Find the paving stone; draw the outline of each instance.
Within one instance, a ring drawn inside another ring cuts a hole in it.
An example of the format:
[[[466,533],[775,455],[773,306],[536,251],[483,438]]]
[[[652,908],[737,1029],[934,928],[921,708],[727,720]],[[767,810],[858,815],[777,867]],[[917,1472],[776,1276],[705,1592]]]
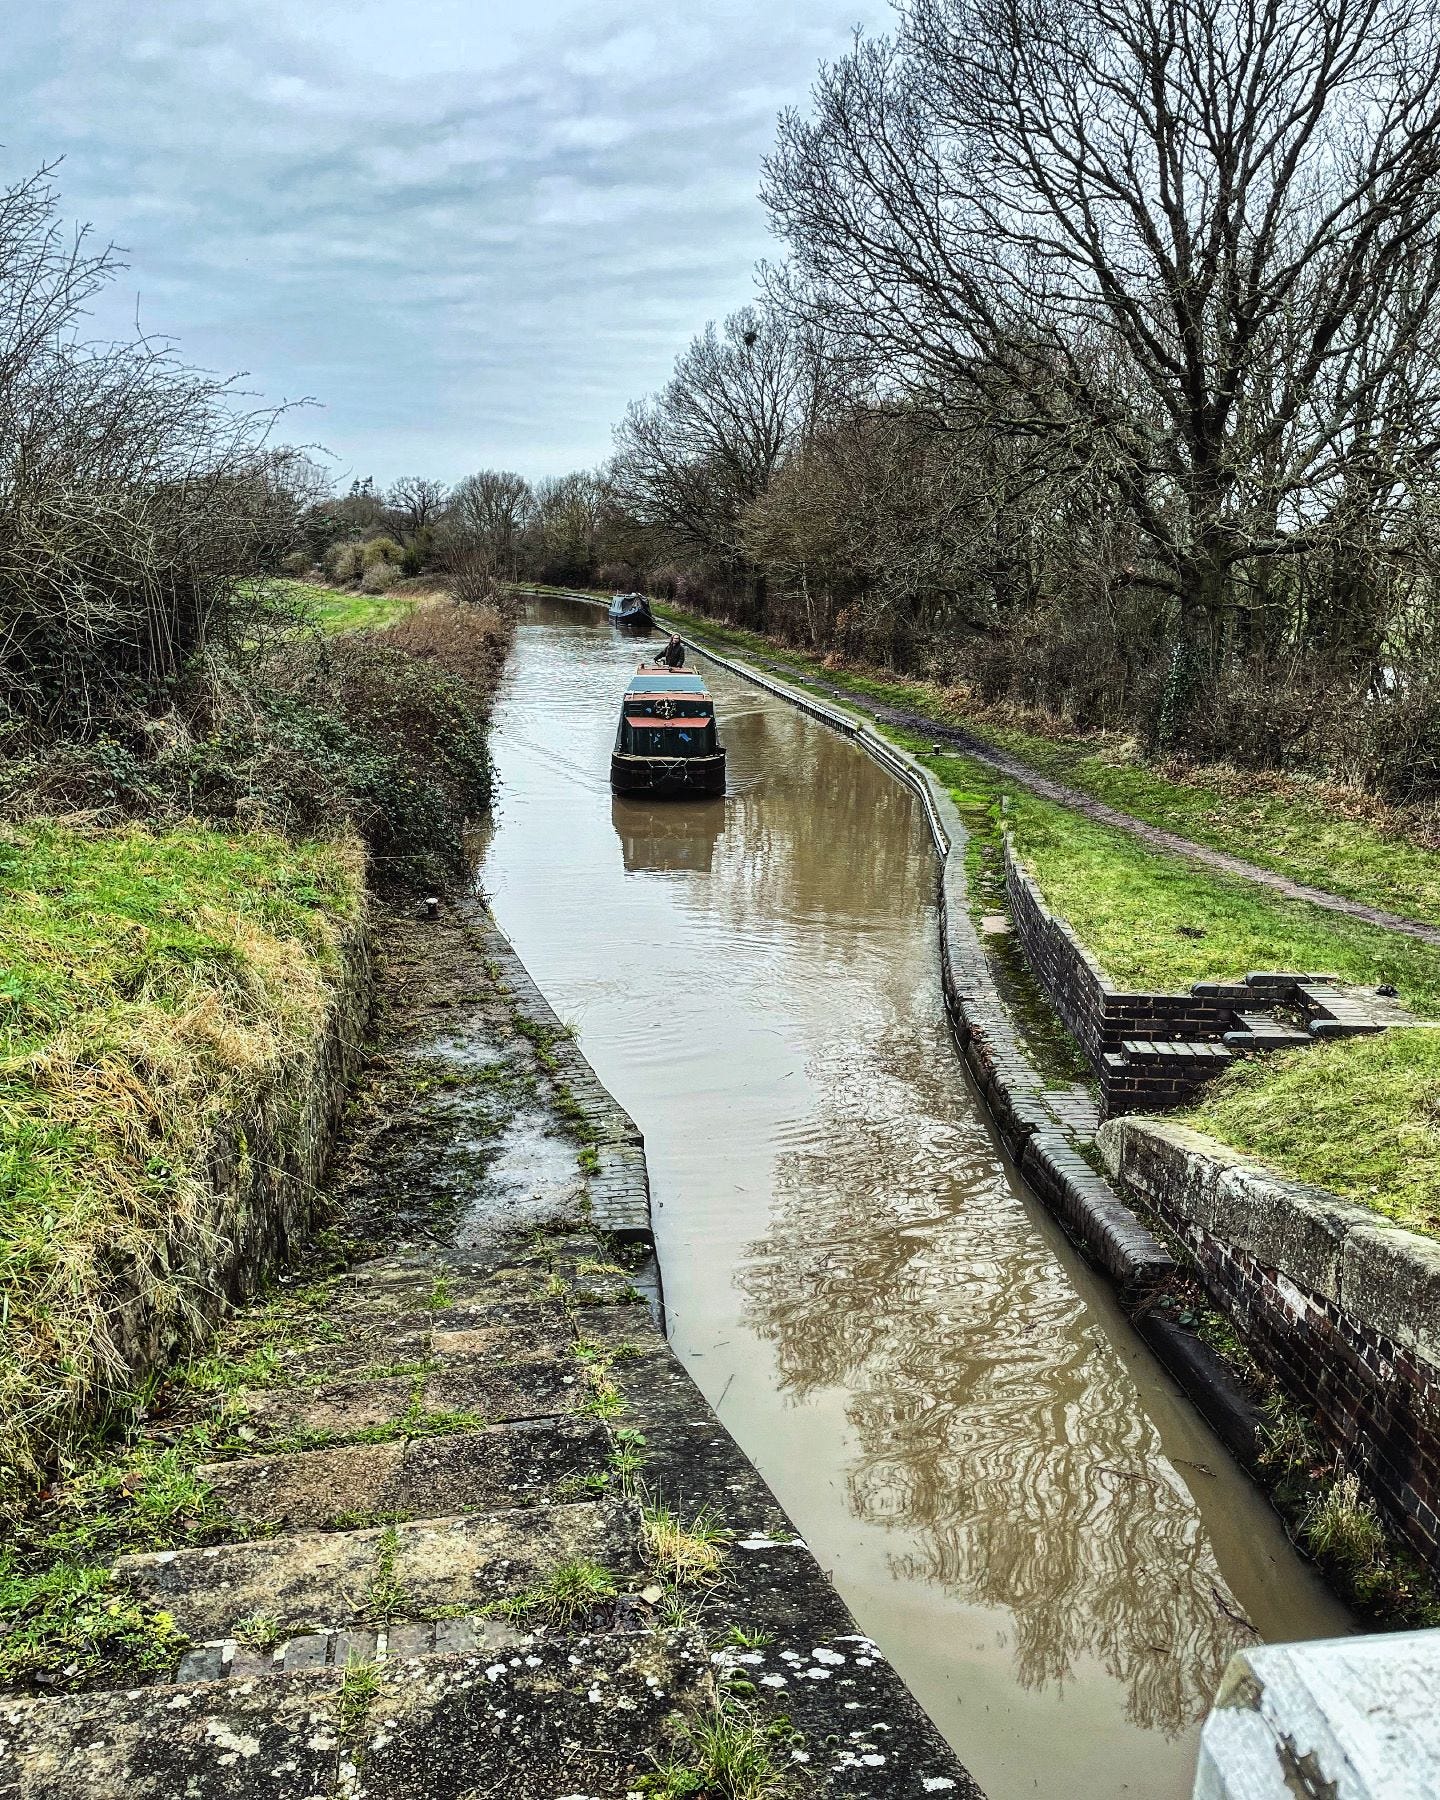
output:
[[[245,1392],[236,1397],[246,1412],[247,1422],[267,1436],[306,1431],[341,1437],[360,1431],[391,1425],[404,1418],[411,1405],[416,1379],[408,1375],[375,1379],[332,1381],[314,1389],[289,1387]]]
[[[558,1416],[582,1407],[589,1395],[572,1353],[562,1359],[555,1355],[531,1359],[518,1359],[498,1367],[489,1356],[446,1356],[440,1369],[424,1379],[423,1404],[427,1412],[471,1412],[490,1424]]]
[[[597,1424],[548,1422],[520,1424],[401,1443],[363,1444],[204,1466],[196,1473],[213,1488],[222,1505],[238,1519],[256,1524],[309,1526],[348,1521],[443,1516],[463,1511],[532,1504],[553,1497],[564,1479],[605,1467],[610,1445]]]

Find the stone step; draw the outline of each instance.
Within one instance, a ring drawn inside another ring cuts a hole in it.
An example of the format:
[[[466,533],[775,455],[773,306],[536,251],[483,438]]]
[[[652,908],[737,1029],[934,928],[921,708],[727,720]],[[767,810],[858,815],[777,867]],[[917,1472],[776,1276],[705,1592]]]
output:
[[[282,1674],[307,1673],[329,1667],[343,1670],[354,1662],[375,1663],[391,1655],[409,1657],[448,1654],[491,1657],[526,1641],[526,1634],[497,1618],[472,1615],[437,1620],[397,1623],[392,1626],[356,1626],[340,1630],[295,1635],[270,1648],[259,1649],[236,1637],[193,1644],[183,1657],[175,1676],[175,1684],[253,1679]]]
[[[436,1327],[411,1344],[417,1359],[405,1373],[325,1380],[243,1392],[236,1398],[260,1444],[301,1433],[343,1440],[365,1431],[400,1425],[417,1405],[427,1413],[471,1413],[487,1424],[558,1415],[575,1409],[587,1396],[575,1357],[575,1333],[566,1310],[553,1301],[451,1307],[432,1316]]]
[[[119,1560],[116,1574],[146,1607],[167,1612],[182,1632],[202,1642],[349,1630],[381,1615],[416,1620],[453,1608],[478,1610],[529,1588],[559,1564],[579,1558],[607,1568],[621,1584],[645,1572],[637,1510],[625,1502],[604,1500],[435,1519],[346,1532],[306,1532],[244,1543],[131,1556]]]
[[[673,1716],[707,1709],[715,1688],[703,1644],[693,1633],[681,1632],[561,1637],[490,1654],[400,1656],[286,1674],[0,1704],[0,1795],[5,1800],[312,1800],[367,1794],[391,1800],[461,1800],[470,1795],[623,1797],[654,1769],[653,1751],[672,1741]]]
[[[566,1496],[566,1485],[606,1469],[611,1443],[598,1423],[546,1421],[375,1444],[364,1443],[200,1466],[196,1475],[211,1486],[223,1507],[246,1526],[318,1527],[382,1523],[393,1518],[434,1518],[462,1512],[537,1504]]]

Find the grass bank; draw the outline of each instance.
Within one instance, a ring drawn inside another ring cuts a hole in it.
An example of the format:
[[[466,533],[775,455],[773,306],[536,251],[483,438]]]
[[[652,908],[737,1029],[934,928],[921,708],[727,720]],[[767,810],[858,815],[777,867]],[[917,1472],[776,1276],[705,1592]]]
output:
[[[269,833],[230,835],[207,829],[86,828],[35,822],[0,829],[0,1465],[0,1493],[13,1500],[160,1359],[192,1340],[221,1297],[239,1244],[281,1223],[257,1216],[294,1177],[318,1173],[317,1119],[335,1096],[316,1096],[364,912],[364,857],[355,841],[293,842]]]
[[[199,1336],[228,1296],[304,1238],[349,1058],[363,1025],[367,888],[408,900],[462,867],[464,825],[489,801],[488,706],[510,642],[508,618],[438,600],[378,630],[302,634],[243,663],[197,667],[180,695],[112,718],[87,737],[35,744],[0,781],[0,1512],[45,1474],[138,1381]]]
[[[266,584],[277,603],[285,612],[328,635],[360,629],[373,630],[383,629],[407,617],[424,597],[411,591],[392,590],[377,594],[367,594],[357,589],[343,589],[290,579],[276,579]]]

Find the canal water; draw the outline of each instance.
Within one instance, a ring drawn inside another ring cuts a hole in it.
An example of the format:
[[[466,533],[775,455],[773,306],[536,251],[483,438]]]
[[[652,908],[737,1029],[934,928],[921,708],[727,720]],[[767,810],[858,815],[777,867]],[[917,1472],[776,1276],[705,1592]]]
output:
[[[771,1485],[866,1631],[876,1639],[993,1800],[1062,1794],[1069,1800],[1182,1800],[1190,1791],[1199,1722],[1228,1654],[1247,1642],[1341,1634],[1349,1620],[1292,1552],[1274,1516],[1134,1336],[1116,1306],[1006,1163],[949,1038],[939,983],[935,857],[916,799],[847,740],[726,672],[708,669],[730,766],[724,800],[662,805],[612,798],[607,770],[620,693],[638,650],[591,607],[542,599],[527,603],[493,737],[501,791],[479,878],[502,926],[604,1080],[645,1132],[672,1342],[716,1411]]]

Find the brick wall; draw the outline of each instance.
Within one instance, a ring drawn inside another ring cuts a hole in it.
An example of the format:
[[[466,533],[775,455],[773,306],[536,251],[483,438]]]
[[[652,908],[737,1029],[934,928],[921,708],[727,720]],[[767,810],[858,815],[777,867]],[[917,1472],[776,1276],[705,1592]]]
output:
[[[1200,984],[1199,991],[1172,994],[1127,992],[1114,988],[1067,924],[1049,911],[1035,883],[1006,840],[1006,888],[1017,934],[1028,963],[1100,1081],[1106,1115],[1145,1108],[1171,1107],[1189,1096],[1214,1070],[1192,1072],[1174,1068],[1116,1070],[1107,1059],[1118,1055],[1127,1039],[1218,1042],[1233,1023],[1234,1003],[1221,984]]]
[[[1431,1243],[1335,1196],[1252,1169],[1227,1149],[1168,1121],[1122,1120],[1101,1129],[1100,1147],[1125,1182],[1143,1194],[1162,1222],[1191,1255],[1205,1288],[1261,1365],[1311,1412],[1324,1438],[1431,1569],[1440,1572],[1440,1265]]]
[[[1294,1396],[1308,1404],[1327,1442],[1363,1474],[1365,1484],[1430,1567],[1440,1571],[1440,1368],[1347,1315],[1335,1301],[1302,1287],[1289,1277],[1161,1205],[1156,1210],[1194,1256],[1205,1287],[1258,1359]]]

